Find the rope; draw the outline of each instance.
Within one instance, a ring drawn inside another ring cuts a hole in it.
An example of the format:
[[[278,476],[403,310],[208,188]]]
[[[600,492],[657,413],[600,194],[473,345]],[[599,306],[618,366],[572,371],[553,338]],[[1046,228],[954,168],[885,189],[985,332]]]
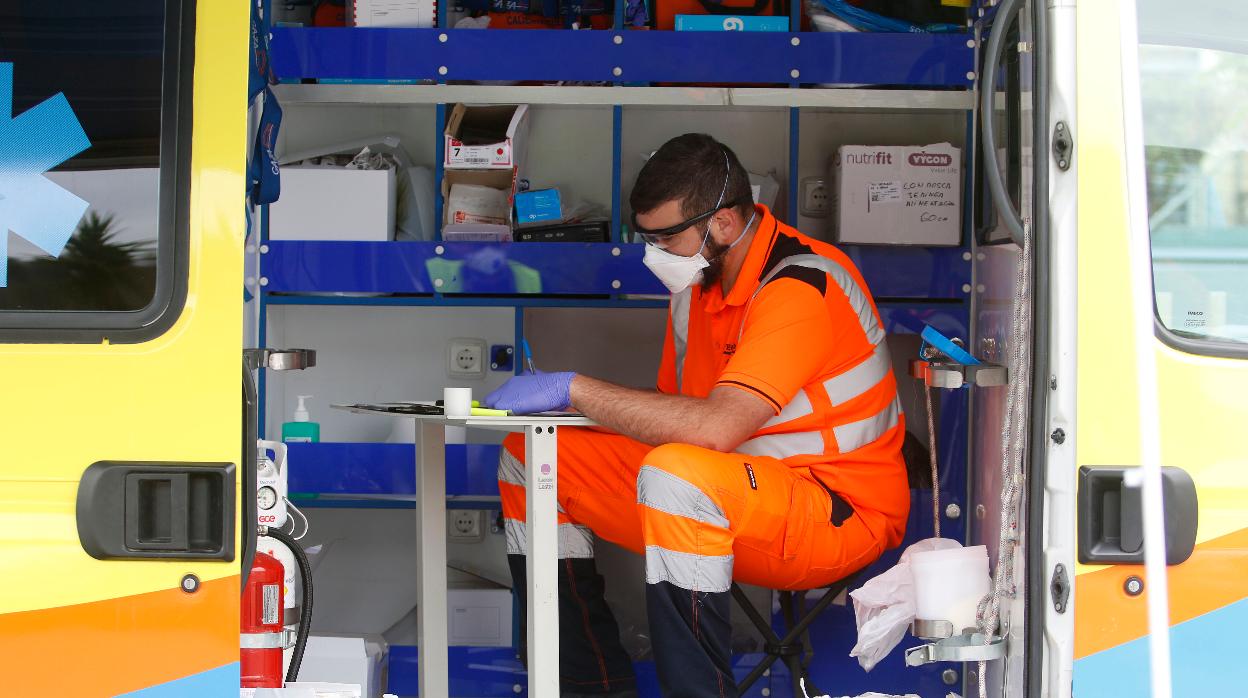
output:
[[[1001,444],[1002,489],[1001,494],[1001,518],[998,545],[998,561],[990,594],[980,602],[978,627],[985,636],[985,643],[997,632],[1000,624],[1002,598],[1014,596],[1014,563],[1019,531],[1019,507],[1023,486],[1023,458],[1027,442],[1027,397],[1029,393],[1031,374],[1031,270],[1032,258],[1031,227],[1025,224],[1015,283],[1008,376],[1010,376]],[[978,691],[980,698],[986,698],[986,662],[980,661],[978,668]]]
[[[936,435],[930,385],[924,380],[924,393],[926,408],[927,425],[929,441],[929,456],[932,486],[934,538],[941,538],[941,525],[939,479]]]

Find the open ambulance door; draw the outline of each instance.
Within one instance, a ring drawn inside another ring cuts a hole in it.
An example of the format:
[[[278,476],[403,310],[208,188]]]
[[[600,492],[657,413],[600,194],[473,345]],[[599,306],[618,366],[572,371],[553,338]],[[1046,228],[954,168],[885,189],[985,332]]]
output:
[[[1243,695],[1248,675],[1236,641],[1248,618],[1248,449],[1243,445],[1248,406],[1248,100],[1248,7],[1234,0],[1080,2],[1065,12],[1074,23],[1077,108],[1073,133],[1078,182],[1077,236],[1059,240],[1069,255],[1056,262],[1074,263],[1077,301],[1054,312],[1075,364],[1056,371],[1059,420],[1067,435],[1062,445],[1049,444],[1054,496],[1048,506],[1051,517],[1073,515],[1077,528],[1054,548],[1073,546],[1073,694],[1078,697]],[[1150,509],[1147,493],[1130,480],[1159,466],[1160,506]],[[1157,573],[1150,575],[1143,564],[1147,542],[1156,542]],[[1151,522],[1165,536],[1144,536]]]
[[[240,565],[251,548],[240,535],[241,458],[255,449],[244,446],[241,366],[248,3],[201,0],[131,0],[127,2],[0,0],[0,269],[0,611],[0,654],[5,696],[222,696],[238,694]]]

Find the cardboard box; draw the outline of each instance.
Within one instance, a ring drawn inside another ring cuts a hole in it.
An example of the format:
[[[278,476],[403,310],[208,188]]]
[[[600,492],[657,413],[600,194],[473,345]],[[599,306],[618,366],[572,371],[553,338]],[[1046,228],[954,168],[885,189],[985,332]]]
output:
[[[562,221],[562,210],[559,189],[544,189],[516,193],[515,198],[516,220],[517,225],[527,225]]]
[[[388,643],[379,635],[354,636],[326,634],[309,635],[299,678],[301,682],[328,682],[360,685],[361,695],[369,697],[380,696],[386,685],[384,671],[388,662]]]
[[[444,221],[442,226],[462,224],[512,225],[513,198],[516,184],[516,174],[514,170],[446,170],[444,174],[442,185]]]
[[[841,146],[832,163],[836,210],[833,220],[837,221],[836,241],[843,243],[942,246],[956,246],[961,242],[962,184],[961,150],[947,143],[918,146]]]
[[[348,25],[358,27],[414,27],[429,28],[435,26],[437,14],[437,0],[352,0],[347,3],[349,12]]]
[[[682,15],[675,16],[675,30],[680,31],[758,31],[785,32],[789,31],[789,16],[749,16],[727,15]]]
[[[448,115],[444,135],[444,167],[448,169],[518,169],[522,166],[528,128],[527,105],[475,105],[455,104]]]
[[[512,643],[512,593],[510,589],[492,588],[449,588],[448,593],[448,639],[451,646],[475,646],[510,647]]]
[[[273,240],[324,240],[385,241],[393,239],[395,226],[396,179],[394,170],[361,170],[345,168],[287,167],[282,169],[280,198],[269,208],[269,238]]]

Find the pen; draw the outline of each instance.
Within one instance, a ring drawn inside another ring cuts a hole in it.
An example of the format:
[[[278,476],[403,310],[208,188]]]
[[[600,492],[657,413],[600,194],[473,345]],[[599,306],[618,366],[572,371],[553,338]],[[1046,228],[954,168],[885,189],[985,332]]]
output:
[[[533,361],[531,349],[527,340],[528,339],[522,337],[521,339],[522,347],[530,374],[531,373],[536,373]]]
[[[485,408],[473,407],[470,412],[472,416],[510,416],[513,414],[508,410],[491,409]]]

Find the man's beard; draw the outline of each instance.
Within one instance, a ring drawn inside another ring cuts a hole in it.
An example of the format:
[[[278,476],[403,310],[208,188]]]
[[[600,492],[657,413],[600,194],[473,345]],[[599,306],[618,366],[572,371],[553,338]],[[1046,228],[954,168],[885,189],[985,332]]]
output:
[[[702,290],[707,290],[715,284],[719,283],[722,278],[725,256],[731,246],[717,242],[712,239],[708,239],[707,244],[708,256],[707,254],[708,266],[702,270]]]

